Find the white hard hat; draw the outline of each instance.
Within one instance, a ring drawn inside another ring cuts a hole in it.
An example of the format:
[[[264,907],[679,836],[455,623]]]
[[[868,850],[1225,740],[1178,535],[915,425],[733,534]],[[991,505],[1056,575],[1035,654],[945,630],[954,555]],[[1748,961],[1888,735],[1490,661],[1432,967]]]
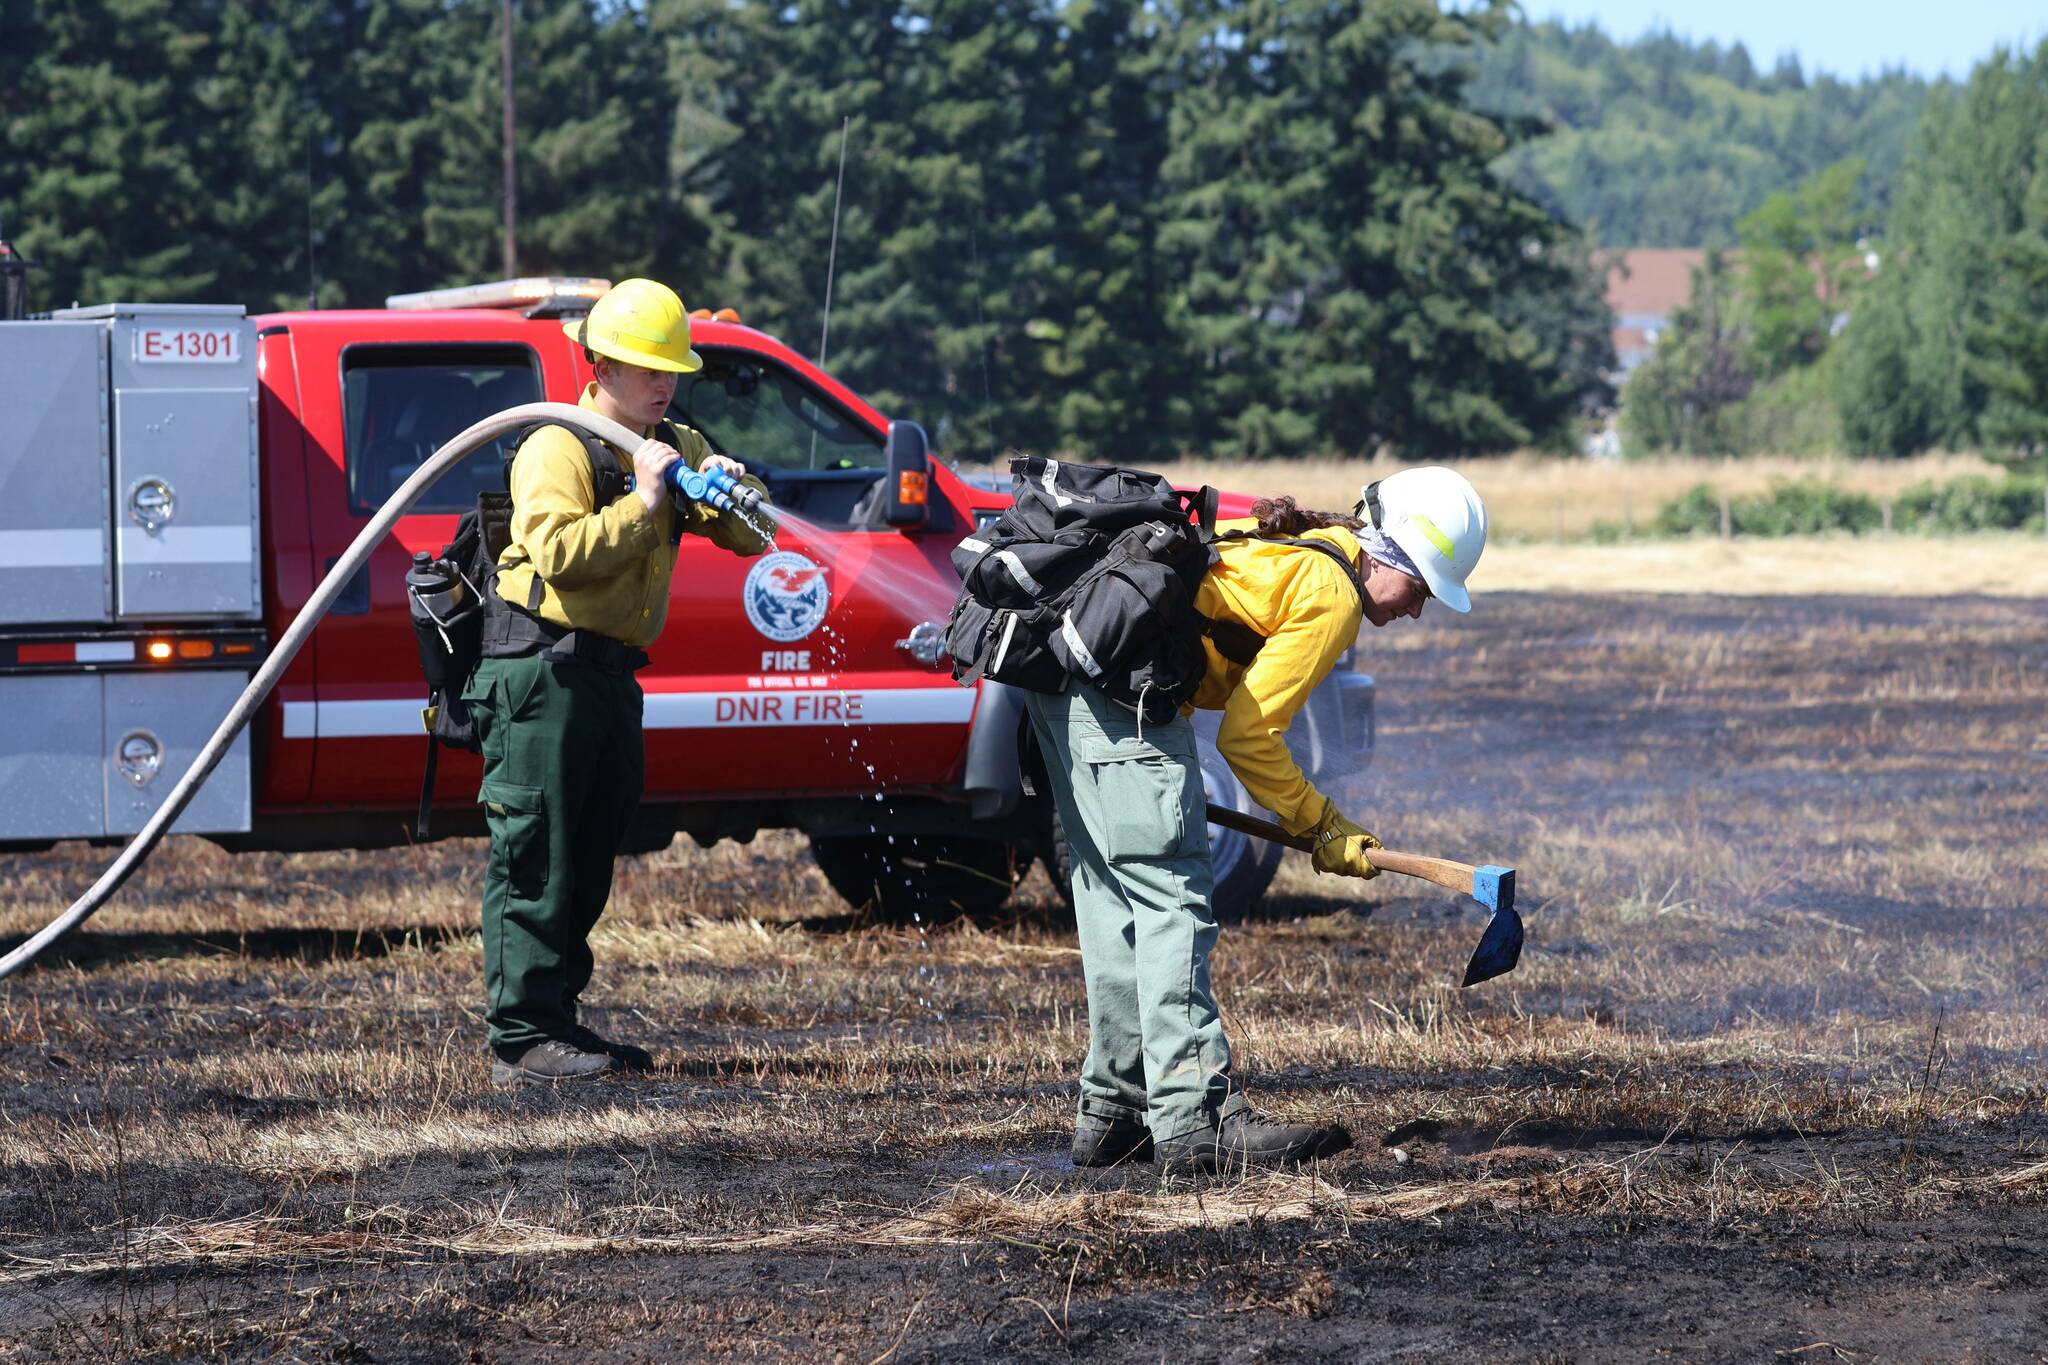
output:
[[[1371,525],[1389,537],[1413,561],[1434,597],[1455,612],[1470,612],[1470,599],[1465,584],[1484,550],[1487,528],[1486,511],[1474,487],[1460,474],[1438,465],[1400,471],[1362,488],[1361,511]]]

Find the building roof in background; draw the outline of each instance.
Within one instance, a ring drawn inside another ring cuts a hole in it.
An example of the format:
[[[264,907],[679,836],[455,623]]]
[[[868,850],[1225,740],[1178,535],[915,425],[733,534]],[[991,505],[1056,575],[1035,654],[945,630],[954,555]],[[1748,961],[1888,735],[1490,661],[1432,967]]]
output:
[[[1597,253],[1597,258],[1606,271],[1606,300],[1617,319],[1664,318],[1690,300],[1692,273],[1704,263],[1705,251],[1700,248],[1632,248]]]

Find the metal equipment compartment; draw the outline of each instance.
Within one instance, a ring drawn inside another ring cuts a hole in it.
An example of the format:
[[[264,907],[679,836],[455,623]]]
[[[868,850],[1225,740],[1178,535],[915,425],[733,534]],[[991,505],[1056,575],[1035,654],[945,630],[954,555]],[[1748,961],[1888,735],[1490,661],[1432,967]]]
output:
[[[0,711],[17,722],[0,728],[0,839],[25,841],[98,836],[105,832],[105,784],[103,776],[103,695],[101,679],[92,673],[18,676],[0,676]]]
[[[254,329],[238,305],[114,304],[60,311],[55,317],[103,324],[111,385],[114,608],[119,621],[168,621],[201,618],[253,619],[260,614],[257,388]]]
[[[0,713],[33,718],[33,723],[0,728],[0,842],[132,835],[141,828],[183,774],[248,683],[250,675],[240,670],[197,669],[183,672],[48,673],[0,676]],[[193,834],[241,833],[250,830],[252,780],[249,736],[245,729],[173,826],[171,832]]]
[[[185,772],[248,683],[250,675],[240,671],[198,670],[168,673],[111,673],[104,675],[104,754],[105,830],[111,836],[137,833]],[[252,783],[249,733],[244,729],[171,829],[175,833],[244,833],[250,829]]]
[[[108,386],[104,327],[85,322],[0,322],[0,483],[0,626],[110,622]]]

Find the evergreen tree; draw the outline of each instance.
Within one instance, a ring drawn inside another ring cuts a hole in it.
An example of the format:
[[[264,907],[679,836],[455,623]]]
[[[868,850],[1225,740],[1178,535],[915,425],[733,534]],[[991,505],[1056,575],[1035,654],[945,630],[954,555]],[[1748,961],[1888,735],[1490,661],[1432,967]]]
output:
[[[909,179],[910,136],[898,118],[916,100],[916,76],[901,4],[893,0],[804,0],[793,6],[746,0],[743,20],[757,37],[743,95],[730,115],[739,132],[720,168],[733,234],[728,277],[747,316],[814,359],[826,339],[824,309],[828,267],[834,276],[828,366],[891,414],[921,418],[930,429],[943,417],[917,403],[937,368],[930,345],[930,314],[902,273],[904,262],[882,252],[889,234],[918,208]],[[835,266],[832,247],[842,139],[847,150]]]
[[[215,227],[210,185],[240,172],[228,165],[208,165],[189,133],[220,115],[213,35],[220,7],[209,0],[79,0],[71,5],[37,5],[29,63],[15,78],[15,106],[6,123],[6,160],[20,167],[8,229],[23,254],[44,264],[33,291],[60,305],[83,301],[212,298],[235,251]]]
[[[1881,267],[1860,311],[1873,310],[1877,322],[1867,329],[1852,321],[1843,362],[1842,398],[1845,433],[1858,453],[1880,453],[1930,445],[1967,449],[1981,439],[1979,423],[1991,398],[1984,368],[1968,363],[1962,339],[1991,326],[1988,313],[2000,295],[2005,243],[2027,229],[2025,202],[2034,177],[2045,172],[2041,129],[2048,126],[2048,41],[2027,56],[2002,50],[1976,68],[1964,89],[1931,104],[1900,181],[1886,230]],[[1896,388],[1880,421],[1858,411],[1856,406]]]
[[[1996,451],[2036,460],[2048,455],[2048,132],[2042,132],[2024,207],[2026,224],[2000,244],[1996,254],[1997,280],[1983,320],[1973,327],[1966,339],[1968,368],[1988,394],[1981,424],[1984,441]]]
[[[1011,445],[1146,461],[1181,451],[1491,448],[1558,436],[1604,366],[1605,322],[1577,236],[1487,173],[1529,133],[1524,124],[1472,116],[1461,71],[1422,60],[1419,47],[1514,33],[1495,15],[1448,19],[1423,0],[1293,3],[1276,0],[646,0],[518,0],[516,68],[520,271],[665,277],[693,304],[731,305],[808,353],[823,333],[828,269],[833,272],[829,366],[890,411],[923,419],[950,454],[990,456]],[[0,66],[0,216],[24,249],[50,263],[37,300],[230,299],[258,308],[379,303],[388,293],[495,277],[502,267],[500,6],[483,0],[329,0],[288,8],[247,0],[29,0]],[[840,148],[849,150],[835,264],[833,240]],[[1679,43],[1667,56],[1675,80],[1695,57]]]
[[[1163,367],[1178,373],[1183,353],[1167,322],[1159,238],[1160,171],[1167,147],[1168,15],[1138,0],[1066,5],[1051,37],[1036,135],[1043,159],[1042,200],[1049,230],[1026,267],[1038,273],[1021,334],[1009,348],[1026,404],[1050,423],[1051,433],[1039,437],[1085,456],[1129,462],[1171,456],[1192,428],[1190,398],[1182,385],[1157,381]]]
[[[673,284],[691,306],[745,306],[751,318],[753,301],[742,287],[734,255],[739,246],[734,216],[738,168],[755,155],[746,133],[746,113],[762,83],[769,47],[766,10],[760,5],[734,5],[725,0],[658,0],[649,8],[648,37],[660,50],[663,67],[655,93],[667,105],[654,122],[666,131],[659,257]]]
[[[1915,343],[1902,296],[1895,290],[1880,288],[1871,290],[1852,315],[1840,343],[1842,360],[1835,391],[1846,446],[1858,454],[1906,456],[1932,444],[1932,424],[1921,393],[1911,381],[1911,355]]]
[[[1474,115],[1462,99],[1464,71],[1418,61],[1419,43],[1460,44],[1499,19],[1446,16],[1424,0],[1300,5],[1253,0],[1205,9],[1174,116],[1167,243],[1187,282],[1177,310],[1205,375],[1206,426],[1226,433],[1226,446],[1254,454],[1370,450],[1389,442],[1415,453],[1503,449],[1557,437],[1597,384],[1595,373],[1605,359],[1604,318],[1576,236],[1489,172],[1489,163],[1528,131]],[[1579,324],[1565,329],[1537,323],[1546,312]]]
[[[344,187],[337,176],[333,81],[347,59],[335,41],[339,29],[331,5],[278,6],[259,0],[223,0],[217,48],[220,57],[210,96],[214,116],[192,132],[206,164],[235,170],[209,178],[207,193],[225,252],[216,275],[231,297],[254,311],[342,303],[341,286],[320,273],[325,227],[342,221],[347,210]]]
[[[1337,128],[1309,117],[1307,81],[1301,77],[1307,9],[1271,0],[1199,0],[1184,7],[1170,55],[1175,71],[1161,236],[1168,287],[1168,324],[1186,349],[1190,431],[1184,434],[1197,450],[1227,449],[1255,455],[1289,454],[1313,448],[1317,423],[1283,392],[1302,367],[1308,294],[1331,274],[1330,249],[1314,204],[1327,183],[1326,164]],[[1345,448],[1370,449],[1380,434],[1354,431]]]
[[[32,163],[33,150],[16,146],[14,139],[14,123],[28,107],[31,98],[28,85],[44,52],[40,11],[32,4],[0,6],[0,23],[4,23],[11,41],[0,45],[0,240],[8,240],[20,233],[19,205]]]
[[[459,117],[459,106],[482,71],[498,67],[491,20],[494,10],[481,5],[449,6],[437,0],[359,0],[338,6],[346,68],[333,94],[338,148],[334,174],[343,186],[348,208],[324,245],[345,300],[356,306],[374,305],[390,294],[495,277],[499,137],[475,116]]]

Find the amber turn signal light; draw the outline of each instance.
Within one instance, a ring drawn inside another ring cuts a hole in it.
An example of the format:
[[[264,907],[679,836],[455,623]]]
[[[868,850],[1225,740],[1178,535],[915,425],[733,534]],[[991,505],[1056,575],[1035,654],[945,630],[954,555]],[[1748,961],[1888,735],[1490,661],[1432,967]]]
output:
[[[928,476],[924,471],[906,470],[900,472],[897,499],[899,503],[906,505],[921,506],[928,502]]]

